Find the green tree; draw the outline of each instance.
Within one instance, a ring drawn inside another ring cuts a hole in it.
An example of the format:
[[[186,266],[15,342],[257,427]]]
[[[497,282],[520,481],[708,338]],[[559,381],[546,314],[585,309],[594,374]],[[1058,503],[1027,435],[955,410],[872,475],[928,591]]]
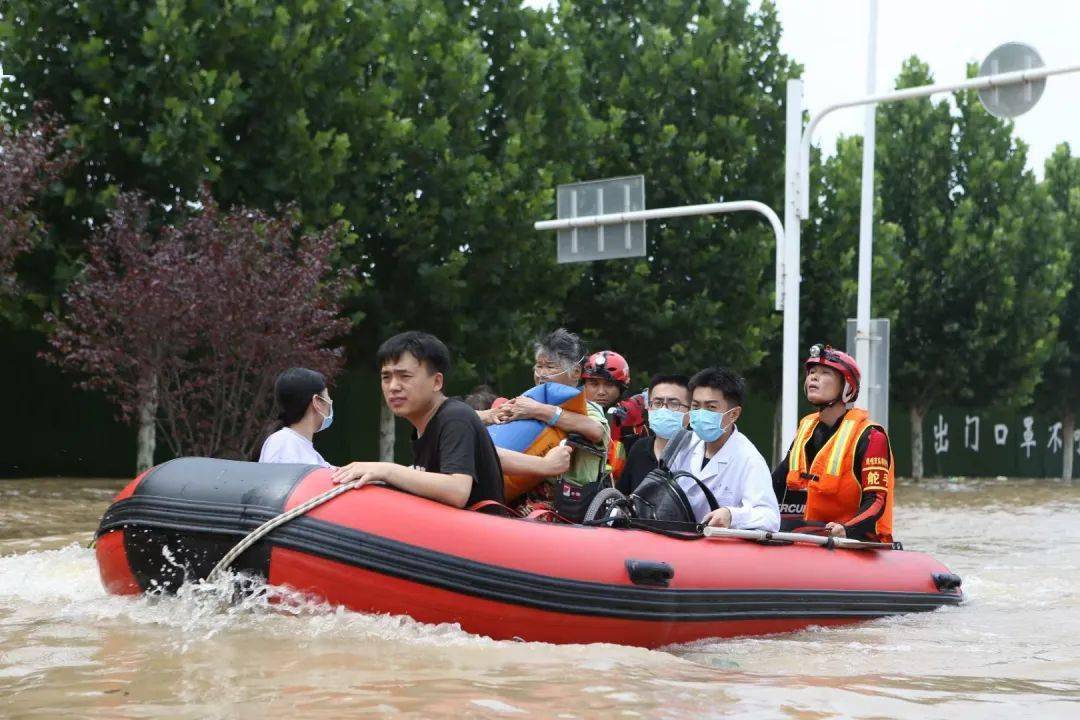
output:
[[[799,68],[778,49],[780,26],[771,2],[754,11],[745,1],[685,0],[663,3],[627,0],[607,3],[561,3],[558,15],[567,46],[580,49],[583,58],[581,94],[596,127],[583,137],[568,138],[567,153],[574,158],[577,180],[640,173],[647,179],[647,204],[652,207],[748,198],[763,199],[778,208],[781,195],[785,83]],[[649,258],[590,264],[570,295],[567,310],[569,322],[595,340],[626,352],[634,369],[691,371],[716,362],[746,371],[762,363],[780,320],[772,311],[774,245],[770,231],[757,216],[718,216],[649,224]]]
[[[1062,235],[1070,254],[1066,276],[1069,280],[1067,294],[1058,312],[1060,319],[1057,336],[1050,356],[1043,370],[1043,379],[1038,392],[1038,405],[1062,419],[1064,447],[1062,478],[1068,480],[1072,478],[1075,447],[1076,412],[1080,402],[1080,285],[1076,280],[1080,275],[1080,158],[1072,157],[1069,144],[1060,144],[1045,164],[1044,187],[1058,212]]]
[[[344,66],[357,61],[355,47],[364,47],[363,33],[374,34],[373,23],[358,14],[354,32],[339,35],[348,3],[331,0],[217,3],[177,2],[130,3],[102,0],[72,3],[61,0],[12,0],[6,3],[0,30],[4,67],[16,80],[3,84],[4,107],[19,115],[27,99],[44,100],[70,124],[70,137],[85,149],[80,166],[69,176],[62,202],[48,209],[54,232],[42,251],[37,273],[31,279],[53,307],[76,268],[92,221],[101,222],[121,189],[137,189],[179,214],[204,182],[211,182],[220,201],[264,208],[295,202],[309,224],[324,224],[340,213],[327,193],[334,182],[345,182],[343,159],[350,147],[349,138],[315,119],[337,91]]]
[[[981,373],[973,373],[956,395],[957,401],[984,405],[1002,402],[1028,404],[1050,352],[1057,329],[1059,308],[1068,288],[1065,273],[1068,257],[1052,203],[1044,189],[1040,188],[1032,171],[1026,170],[1027,146],[1013,135],[1013,122],[997,119],[986,112],[974,91],[957,94],[957,207],[954,222],[957,244],[973,258],[964,268],[968,282],[955,290],[963,294],[960,304],[977,308],[979,326],[971,333],[982,345],[976,349],[985,358]],[[968,67],[970,77],[978,73],[976,64]],[[989,287],[981,287],[984,278]]]
[[[838,348],[845,348],[847,320],[855,316],[858,285],[858,257],[861,209],[863,141],[861,135],[838,138],[835,152],[823,160],[816,150],[812,156],[810,185],[813,205],[810,219],[803,227],[801,251],[800,353],[813,343],[826,342]],[[896,225],[881,219],[881,199],[875,194],[875,217],[880,221],[874,226],[872,269],[872,315],[891,317],[897,273],[895,244],[900,231]],[[774,434],[779,443],[780,410],[778,401],[774,422]],[[778,460],[788,448],[775,448]],[[854,348],[846,349],[854,355]]]
[[[354,363],[369,361],[379,340],[402,327],[424,327],[443,336],[458,355],[461,381],[499,379],[524,356],[524,339],[559,317],[562,300],[581,270],[557,267],[530,222],[551,212],[554,185],[572,178],[563,139],[587,137],[588,118],[578,97],[580,55],[551,30],[552,14],[501,1],[469,5],[419,0],[361,4],[342,0],[247,0],[231,3],[121,3],[115,1],[11,0],[0,27],[5,69],[18,79],[4,88],[7,106],[17,108],[25,96],[49,100],[72,124],[72,136],[86,147],[85,161],[68,187],[64,207],[52,208],[59,222],[39,282],[54,300],[77,265],[87,217],[100,220],[121,188],[139,189],[178,212],[207,180],[220,203],[268,209],[294,203],[309,228],[345,218],[353,240],[340,249],[339,261],[362,269],[347,310],[357,324],[348,344]]]
[[[931,400],[939,398],[955,373],[949,371],[962,345],[945,343],[942,329],[964,311],[950,303],[948,283],[956,279],[944,268],[951,249],[950,221],[953,213],[954,157],[953,119],[947,102],[923,99],[884,105],[877,112],[877,172],[882,189],[882,220],[895,223],[902,231],[896,246],[904,280],[894,298],[897,324],[892,328],[890,382],[897,398],[908,405],[912,431],[912,476],[922,477],[922,421]],[[905,62],[896,87],[910,87],[933,82],[928,67],[913,57]]]
[[[811,169],[811,185],[816,203],[802,236],[801,255],[802,295],[800,309],[800,335],[807,343],[828,342],[839,348],[845,347],[847,318],[854,317],[858,285],[858,251],[860,231],[863,141],[861,136],[839,137],[835,153]],[[875,315],[889,314],[893,306],[892,296],[897,270],[894,247],[900,232],[897,226],[887,221],[879,221],[874,229],[872,286]],[[875,217],[881,218],[881,199],[875,194]]]
[[[881,177],[883,218],[902,229],[895,245],[900,269],[892,294],[894,324],[891,381],[896,395],[908,405],[911,424],[913,477],[922,477],[922,421],[931,402],[988,405],[1029,400],[1056,329],[1056,309],[1063,295],[1064,250],[1046,196],[1025,169],[1026,147],[1013,137],[1011,123],[993,118],[981,108],[974,93],[957,94],[955,116],[946,101],[917,100],[888,105],[879,110],[879,172]],[[907,87],[933,82],[927,66],[914,57],[905,62],[896,86]]]

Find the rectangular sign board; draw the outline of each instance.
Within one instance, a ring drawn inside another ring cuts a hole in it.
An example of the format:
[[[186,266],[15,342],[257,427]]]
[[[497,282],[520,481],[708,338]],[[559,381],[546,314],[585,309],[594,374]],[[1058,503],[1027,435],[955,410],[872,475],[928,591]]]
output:
[[[646,256],[645,221],[573,228],[559,231],[557,239],[557,259],[559,263],[580,262]],[[557,210],[559,219],[610,214],[645,209],[644,175],[630,176],[562,185],[557,187]]]

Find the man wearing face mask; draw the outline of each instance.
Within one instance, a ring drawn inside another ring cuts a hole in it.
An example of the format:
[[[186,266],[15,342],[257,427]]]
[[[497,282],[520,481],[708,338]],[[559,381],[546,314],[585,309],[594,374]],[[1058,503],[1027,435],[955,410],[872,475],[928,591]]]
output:
[[[627,497],[633,492],[648,473],[657,468],[658,461],[669,441],[677,432],[686,426],[686,417],[690,407],[689,379],[683,375],[656,375],[651,379],[648,391],[648,427],[651,435],[633,444],[629,452],[623,472],[616,487]]]
[[[691,473],[710,489],[719,507],[713,511],[701,487],[689,478],[679,478],[678,482],[686,494],[697,521],[714,527],[778,531],[780,524],[778,505],[772,486],[771,475],[766,461],[749,439],[738,431],[736,423],[741,413],[745,395],[745,382],[741,377],[725,369],[709,368],[698,373],[690,380],[691,404],[689,424],[696,437],[694,442],[676,455],[671,464],[672,471]]]
[[[871,421],[866,410],[849,407],[859,394],[861,374],[854,358],[827,345],[819,344],[812,347],[806,363],[805,391],[808,401],[819,410],[802,419],[788,454],[773,472],[774,492],[781,505],[782,523],[785,530],[820,533],[861,540],[891,542],[894,468],[889,440],[883,427]]]

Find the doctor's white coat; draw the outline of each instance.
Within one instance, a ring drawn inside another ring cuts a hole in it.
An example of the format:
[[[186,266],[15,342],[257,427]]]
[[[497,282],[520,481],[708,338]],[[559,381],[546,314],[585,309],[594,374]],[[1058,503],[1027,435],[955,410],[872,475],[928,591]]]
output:
[[[677,454],[671,463],[671,470],[688,472],[700,479],[713,493],[720,507],[729,507],[732,515],[732,528],[778,531],[780,523],[778,503],[773,489],[771,473],[765,460],[750,440],[733,426],[730,436],[716,455],[702,468],[705,449],[705,443],[695,435],[691,444]],[[688,478],[679,478],[679,483],[693,507],[696,519],[700,522],[710,510],[705,496],[700,487]]]

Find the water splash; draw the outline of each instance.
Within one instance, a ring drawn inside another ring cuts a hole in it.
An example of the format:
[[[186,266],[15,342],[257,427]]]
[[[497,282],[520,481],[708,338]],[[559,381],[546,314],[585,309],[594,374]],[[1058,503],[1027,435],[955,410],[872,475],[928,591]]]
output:
[[[0,608],[16,615],[24,622],[42,619],[103,622],[112,621],[170,627],[180,632],[170,634],[182,640],[179,649],[226,632],[246,632],[254,630],[275,635],[297,633],[296,621],[302,622],[305,637],[344,633],[362,638],[411,642],[464,643],[470,644],[492,642],[467,634],[456,625],[426,625],[404,617],[366,615],[351,612],[290,588],[269,585],[257,578],[228,572],[213,583],[187,583],[175,595],[153,592],[137,597],[108,595],[101,586],[93,551],[73,544],[56,550],[28,552],[0,557]]]
[[[47,621],[118,623],[169,628],[166,640],[175,651],[184,652],[219,635],[256,634],[273,638],[302,637],[306,640],[345,637],[361,642],[374,641],[438,647],[527,647],[555,650],[558,646],[510,641],[498,641],[464,632],[457,623],[425,624],[406,616],[361,614],[291,588],[266,584],[259,577],[227,572],[214,582],[185,583],[176,594],[152,592],[139,596],[116,596],[107,594],[100,584],[94,551],[73,543],[64,548],[0,556],[0,612],[14,613],[20,622]],[[644,650],[597,644],[579,662],[602,659],[616,649],[621,657],[649,654]]]

